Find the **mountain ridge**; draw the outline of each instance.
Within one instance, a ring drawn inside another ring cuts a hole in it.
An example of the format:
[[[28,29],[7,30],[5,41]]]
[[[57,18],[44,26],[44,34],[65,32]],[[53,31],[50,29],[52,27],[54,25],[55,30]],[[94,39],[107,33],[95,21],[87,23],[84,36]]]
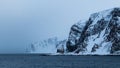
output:
[[[57,44],[53,44],[52,46],[54,46],[55,51],[53,52],[51,51],[50,53],[55,53],[70,54],[68,53],[75,54],[81,54],[79,55],[88,54],[97,54],[101,55],[104,54],[102,55],[109,54],[119,54],[120,48],[120,8],[114,8],[106,10],[91,14],[91,15],[88,20],[84,21],[80,21],[77,23],[73,25],[72,26],[70,30],[69,36],[67,40],[63,40],[63,43],[62,41],[56,41],[52,43],[56,43],[57,42]],[[57,47],[55,46],[59,46],[59,48]],[[35,46],[34,43],[33,46]],[[48,44],[50,47],[49,43]],[[39,46],[38,49],[39,51]],[[31,52],[33,51],[32,49]],[[37,52],[40,53],[42,52]],[[41,43],[40,45],[42,45]],[[36,52],[35,50],[34,52]]]
[[[120,8],[114,8],[112,9],[107,10],[92,14],[91,15],[89,19],[84,26],[83,31],[82,29],[81,33],[79,33],[76,31],[80,29],[74,30],[72,29],[74,26],[71,27],[71,31],[73,31],[72,35],[73,34],[74,36],[78,36],[74,33],[80,34],[79,39],[74,39],[75,41],[72,41],[70,37],[71,36],[71,32],[70,31],[69,37],[67,43],[68,52],[71,52],[76,50],[76,53],[82,52],[86,52],[84,51],[87,50],[91,53],[93,53],[93,49],[95,52],[97,48],[98,50],[98,47],[104,43],[101,42],[104,42],[108,40],[109,42],[109,44],[105,44],[110,46],[110,42],[114,43],[116,38],[117,40],[118,41],[120,37],[119,38],[119,34],[117,39],[115,36],[115,35],[112,34],[112,37],[111,34],[111,33],[115,33],[115,34],[119,32],[119,30],[120,26],[115,25],[118,24],[118,25],[120,24],[119,20],[120,12]],[[112,49],[113,45],[111,48],[111,52],[109,53],[111,53],[115,50],[113,47]],[[74,42],[76,41],[76,44],[75,45],[70,42]],[[111,38],[112,38],[114,42],[112,42],[113,41],[108,39]],[[114,31],[114,29],[118,31],[114,32],[116,31]],[[117,49],[118,48],[120,47],[115,48]],[[82,26],[77,26],[80,27]],[[103,37],[102,35],[103,33]],[[96,34],[96,38],[95,36]],[[72,38],[74,38],[73,36]],[[107,41],[106,43],[108,43]],[[91,50],[92,48],[92,52]],[[97,54],[99,54],[98,52]],[[106,35],[107,34],[109,35]],[[92,38],[94,39],[91,39]],[[92,40],[94,41],[91,41]],[[88,47],[90,48],[87,48]]]

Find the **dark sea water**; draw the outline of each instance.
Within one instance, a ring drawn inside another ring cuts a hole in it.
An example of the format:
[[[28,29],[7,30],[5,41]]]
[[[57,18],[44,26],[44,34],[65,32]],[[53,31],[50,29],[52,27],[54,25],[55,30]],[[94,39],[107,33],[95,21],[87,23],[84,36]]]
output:
[[[13,54],[15,55],[5,54],[7,55],[0,55],[0,68],[120,68],[120,56],[48,56],[34,55],[30,54],[28,55],[20,54],[22,55],[17,55]]]

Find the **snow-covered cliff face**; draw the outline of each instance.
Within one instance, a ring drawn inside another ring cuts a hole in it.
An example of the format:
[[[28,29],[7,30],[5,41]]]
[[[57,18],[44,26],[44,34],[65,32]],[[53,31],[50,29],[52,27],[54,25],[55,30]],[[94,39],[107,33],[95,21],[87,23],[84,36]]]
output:
[[[71,54],[81,54],[79,55],[86,54],[101,54],[99,55],[108,54],[120,54],[120,8],[115,8],[107,10],[92,14],[89,18],[88,20],[84,21],[80,21],[72,26],[70,31],[68,39],[66,40],[61,41],[56,38],[49,38],[49,39],[34,43],[31,44],[29,50],[30,53],[50,53],[54,54],[58,53]]]
[[[66,40],[60,41],[56,38],[58,37],[53,37],[55,38],[49,38],[49,39],[38,42],[36,42],[32,43],[28,49],[28,52],[33,53],[44,53],[51,54],[60,53],[64,53],[66,49]]]
[[[69,35],[69,37],[66,45],[67,47],[67,52],[73,52],[81,54],[108,54],[118,52],[120,49],[120,8],[114,8],[112,9],[106,10],[101,12],[95,13],[90,16],[89,20],[88,20],[84,22],[81,21],[76,24],[74,24],[71,28]]]

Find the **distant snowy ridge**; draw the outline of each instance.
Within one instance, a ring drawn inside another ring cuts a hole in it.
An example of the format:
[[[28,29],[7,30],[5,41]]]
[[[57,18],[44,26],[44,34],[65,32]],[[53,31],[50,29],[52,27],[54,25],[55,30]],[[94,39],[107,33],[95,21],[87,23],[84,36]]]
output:
[[[72,26],[70,30],[69,36],[67,40],[65,40],[61,41],[56,38],[51,38],[47,40],[44,40],[40,42],[34,43],[32,43],[30,49],[29,47],[30,53],[50,53],[55,54],[60,53],[58,54],[73,55],[97,55],[95,54],[102,55],[116,55],[120,54],[120,8],[114,8],[112,9],[111,9],[95,13],[91,14],[91,15],[88,20],[84,21],[80,21]]]
[[[52,37],[54,38],[49,38],[49,39],[37,42],[33,43],[31,43],[31,44],[28,50],[29,50],[30,53],[35,53],[48,54],[56,54],[58,52],[65,53],[64,52],[66,49],[66,40],[60,41],[56,38],[58,37]],[[65,49],[65,50],[64,51],[64,49]],[[62,51],[63,49],[63,52]]]

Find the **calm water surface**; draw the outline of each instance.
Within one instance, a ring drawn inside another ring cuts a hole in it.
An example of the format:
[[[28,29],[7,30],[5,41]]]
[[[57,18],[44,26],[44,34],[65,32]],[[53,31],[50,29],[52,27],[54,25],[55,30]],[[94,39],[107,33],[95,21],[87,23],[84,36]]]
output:
[[[22,55],[0,55],[0,68],[120,68],[120,56],[49,56],[33,55],[24,55],[20,54]]]

